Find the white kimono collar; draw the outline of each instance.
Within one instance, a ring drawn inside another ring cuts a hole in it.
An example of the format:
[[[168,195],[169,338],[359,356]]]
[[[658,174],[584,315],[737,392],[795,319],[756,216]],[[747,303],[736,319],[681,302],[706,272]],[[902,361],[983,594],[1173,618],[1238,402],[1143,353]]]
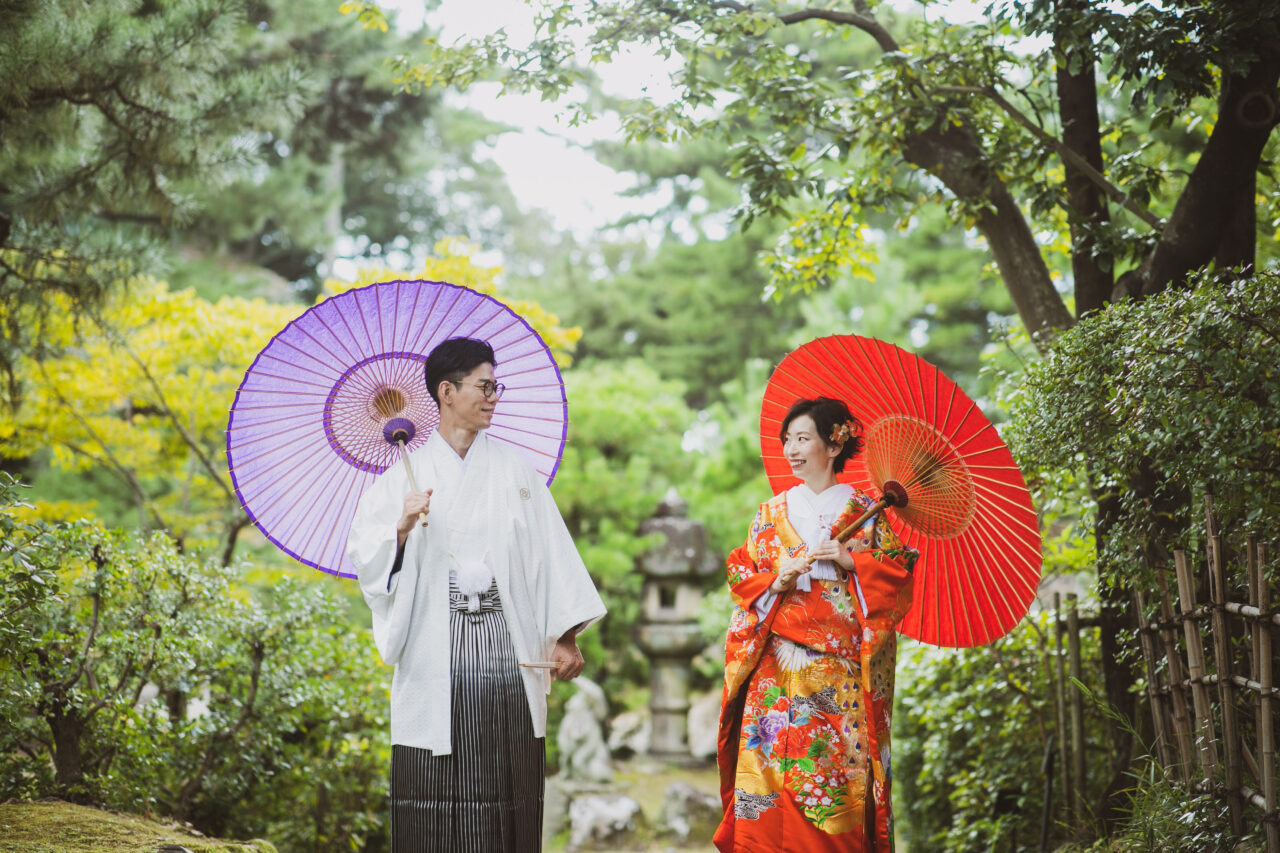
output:
[[[831,538],[830,530],[853,494],[853,488],[846,484],[838,483],[816,494],[803,482],[787,491],[787,515],[792,527],[802,538],[808,550]],[[827,560],[814,561],[810,573],[800,575],[797,579],[797,589],[808,592],[811,588],[811,576],[823,579],[833,579],[838,577],[834,564]]]

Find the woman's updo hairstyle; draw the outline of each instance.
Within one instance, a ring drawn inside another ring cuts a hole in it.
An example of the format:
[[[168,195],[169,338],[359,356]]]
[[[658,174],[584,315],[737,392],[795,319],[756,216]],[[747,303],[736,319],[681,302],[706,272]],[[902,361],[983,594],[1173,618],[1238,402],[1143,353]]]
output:
[[[792,405],[782,422],[779,437],[783,445],[790,425],[797,417],[807,415],[813,420],[819,436],[828,447],[840,446],[840,451],[833,459],[833,472],[838,473],[843,471],[846,462],[861,452],[863,447],[862,426],[843,401],[826,397],[819,397],[814,399],[799,399]]]

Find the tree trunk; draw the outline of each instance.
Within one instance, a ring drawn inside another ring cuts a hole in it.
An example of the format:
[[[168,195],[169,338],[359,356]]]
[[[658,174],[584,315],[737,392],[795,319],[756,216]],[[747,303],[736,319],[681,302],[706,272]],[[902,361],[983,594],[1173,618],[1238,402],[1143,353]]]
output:
[[[246,513],[242,511],[227,525],[225,542],[220,559],[220,565],[225,567],[230,565],[234,557],[235,550],[237,546],[239,533],[252,522]]]
[[[1108,207],[1102,189],[1074,164],[1063,159],[1072,245],[1072,265],[1077,320],[1103,308],[1111,298],[1114,284],[1112,259],[1106,255],[1099,256],[1097,242],[1091,234],[1088,224],[1105,225],[1109,219]],[[1095,74],[1095,57],[1092,50],[1081,50],[1065,38],[1061,20],[1055,36],[1056,70],[1059,115],[1063,130],[1063,144],[1082,158],[1100,174],[1104,174]],[[1077,10],[1083,5],[1080,0],[1066,0],[1061,5],[1066,11]],[[1081,69],[1073,74],[1070,69],[1074,66]]]
[[[90,799],[84,789],[84,760],[81,740],[83,735],[84,721],[72,710],[60,707],[45,714],[46,721],[50,727],[54,742],[53,759],[55,770],[55,783],[62,797],[74,802],[86,802]]]
[[[1095,73],[1096,57],[1089,45],[1082,46],[1067,36],[1072,22],[1067,18],[1085,6],[1080,0],[1064,0],[1059,5],[1058,27],[1054,34],[1059,117],[1063,128],[1063,143],[1100,173],[1104,173]],[[1110,217],[1103,190],[1071,162],[1063,159],[1072,245],[1072,267],[1078,319],[1104,308],[1111,299],[1115,284],[1111,257],[1098,255],[1098,246],[1089,226],[1104,226]],[[1138,675],[1129,663],[1129,638],[1134,637],[1134,619],[1128,605],[1131,592],[1122,572],[1101,570],[1098,581],[1101,665],[1107,702],[1131,724],[1137,724],[1135,697],[1128,689]],[[1132,734],[1122,722],[1108,717],[1108,781],[1097,811],[1104,833],[1111,834],[1124,803],[1122,797],[1129,784],[1134,748]],[[1098,508],[1095,538],[1100,558],[1106,538],[1120,511],[1116,497],[1095,492]]]
[[[336,142],[331,149],[329,166],[325,178],[325,193],[329,203],[323,219],[323,225],[325,236],[325,252],[318,269],[321,278],[335,276],[334,269],[338,254],[338,245],[344,233],[343,212],[345,197],[344,191],[345,177],[345,145]]]
[[[1013,302],[1024,324],[1042,349],[1055,332],[1070,327],[1074,321],[1061,296],[1054,287],[1046,264],[1025,216],[1005,184],[996,176],[978,140],[967,127],[948,125],[944,131],[936,127],[904,140],[904,150],[910,162],[936,175],[958,199],[984,203],[976,224],[988,243]]]
[[[1134,721],[1136,712],[1134,696],[1129,690],[1139,676],[1130,663],[1125,638],[1135,636],[1136,622],[1129,604],[1132,593],[1119,567],[1106,565],[1105,548],[1111,532],[1122,513],[1118,497],[1094,490],[1094,496],[1098,506],[1095,534],[1096,547],[1100,562],[1098,583],[1101,666],[1107,703],[1127,720]],[[1098,808],[1098,817],[1105,833],[1109,833],[1121,816],[1119,810],[1124,804],[1124,791],[1131,787],[1131,779],[1127,774],[1133,755],[1132,735],[1115,721],[1107,720],[1110,748],[1108,755],[1109,778]]]
[[[1273,46],[1245,75],[1224,74],[1219,100],[1217,122],[1154,250],[1142,265],[1137,285],[1142,296],[1155,294],[1174,284],[1182,283],[1190,272],[1216,261],[1222,265],[1253,264],[1256,236],[1253,229],[1257,169],[1264,147],[1280,116],[1276,90],[1280,75],[1280,55]]]

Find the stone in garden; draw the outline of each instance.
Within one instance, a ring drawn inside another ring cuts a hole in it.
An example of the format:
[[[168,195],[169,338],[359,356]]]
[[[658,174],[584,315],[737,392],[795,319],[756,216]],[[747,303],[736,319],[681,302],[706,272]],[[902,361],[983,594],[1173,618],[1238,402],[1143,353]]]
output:
[[[570,835],[567,849],[573,851],[584,849],[611,850],[615,851],[627,847],[643,824],[643,817],[638,801],[621,794],[595,794],[576,797],[569,806]]]
[[[543,814],[543,850],[551,850],[556,836],[568,826],[568,810],[573,794],[568,788],[569,783],[564,783],[558,775],[546,779]]]
[[[721,691],[717,689],[693,697],[688,714],[688,743],[689,753],[695,758],[704,759],[713,758],[717,751],[718,725],[721,702]]]
[[[722,806],[719,796],[698,789],[684,782],[678,781],[670,784],[664,796],[661,817],[661,823],[665,831],[672,833],[682,842],[692,840],[709,841],[722,816]]]
[[[602,732],[602,724],[608,713],[607,703],[602,689],[588,678],[580,677],[573,682],[577,690],[565,705],[566,710],[557,734],[557,741],[560,751],[561,775],[565,780],[604,784],[612,782],[613,771],[608,750]]]
[[[659,541],[637,558],[637,567],[645,579],[641,597],[641,620],[635,635],[637,645],[645,652],[650,664],[650,709],[652,714],[650,755],[667,760],[688,760],[687,720],[692,659],[704,645],[698,618],[704,577],[717,569],[719,561],[710,551],[706,527],[686,517],[687,503],[672,490],[660,505],[656,516],[642,523],[639,530],[641,536],[657,535]]]
[[[650,711],[646,708],[621,713],[611,723],[608,740],[609,752],[616,757],[644,756],[649,752],[652,728]]]

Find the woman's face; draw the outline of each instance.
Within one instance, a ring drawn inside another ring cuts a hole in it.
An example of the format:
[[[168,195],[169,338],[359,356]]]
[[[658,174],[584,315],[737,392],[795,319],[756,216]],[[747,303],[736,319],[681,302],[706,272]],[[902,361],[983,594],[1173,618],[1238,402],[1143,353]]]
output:
[[[834,459],[840,452],[840,447],[828,445],[818,433],[816,426],[810,415],[800,415],[793,419],[788,426],[784,439],[784,455],[788,461],[795,476],[806,482],[813,478],[832,473]]]

